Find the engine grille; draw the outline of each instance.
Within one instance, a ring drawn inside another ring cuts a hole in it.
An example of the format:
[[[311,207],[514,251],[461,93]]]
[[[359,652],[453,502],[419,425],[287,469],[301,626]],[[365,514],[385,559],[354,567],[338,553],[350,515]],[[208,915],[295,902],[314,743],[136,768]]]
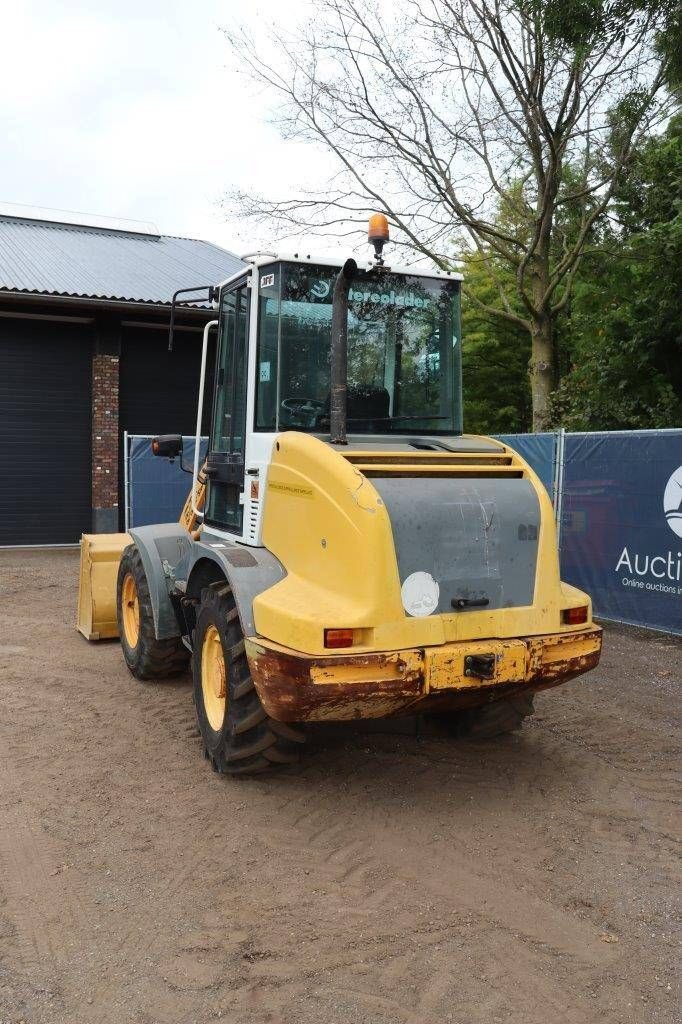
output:
[[[348,461],[367,477],[426,477],[445,478],[449,477],[486,479],[495,478],[520,478],[524,476],[524,470],[512,451],[503,448],[499,453],[491,454],[476,452],[435,452],[357,451],[341,452]]]

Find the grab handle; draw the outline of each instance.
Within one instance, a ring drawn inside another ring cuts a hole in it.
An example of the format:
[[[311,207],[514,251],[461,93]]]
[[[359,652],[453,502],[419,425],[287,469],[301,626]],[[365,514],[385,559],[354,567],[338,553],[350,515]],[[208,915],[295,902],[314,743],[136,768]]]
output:
[[[194,458],[193,467],[191,499],[192,510],[196,516],[203,519],[204,513],[196,507],[196,489],[198,481],[203,403],[206,370],[208,339],[210,330],[218,325],[218,320],[211,320],[204,326],[203,337],[201,363],[196,426]]]

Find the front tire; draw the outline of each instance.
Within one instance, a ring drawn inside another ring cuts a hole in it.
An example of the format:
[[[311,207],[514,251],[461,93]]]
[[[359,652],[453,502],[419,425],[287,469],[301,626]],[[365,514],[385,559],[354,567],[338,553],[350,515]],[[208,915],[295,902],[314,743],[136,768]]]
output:
[[[263,708],[250,675],[238,613],[231,589],[227,583],[215,583],[203,590],[193,637],[192,670],[196,711],[206,756],[215,771],[226,774],[253,774],[274,769],[298,760],[299,746],[304,740],[303,734],[292,726],[272,720]]]
[[[120,640],[126,664],[131,673],[139,680],[150,680],[178,675],[186,670],[189,655],[179,638],[160,640],[156,639],[149,587],[139,549],[133,544],[124,549],[119,566],[117,582],[117,617]]]

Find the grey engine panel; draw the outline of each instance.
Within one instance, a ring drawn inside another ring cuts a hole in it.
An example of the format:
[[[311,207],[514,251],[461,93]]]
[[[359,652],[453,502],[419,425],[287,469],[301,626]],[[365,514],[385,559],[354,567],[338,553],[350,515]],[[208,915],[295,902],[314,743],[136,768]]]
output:
[[[452,612],[452,598],[488,599],[490,609],[532,604],[537,562],[540,510],[536,493],[529,481],[515,478],[371,478],[387,508],[392,526],[401,583],[413,572],[429,572],[440,586],[439,612]]]

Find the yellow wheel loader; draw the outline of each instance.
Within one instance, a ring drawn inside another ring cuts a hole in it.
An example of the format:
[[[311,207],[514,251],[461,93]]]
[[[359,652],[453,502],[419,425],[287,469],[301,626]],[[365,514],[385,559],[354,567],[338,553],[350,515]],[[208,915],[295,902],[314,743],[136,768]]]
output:
[[[534,693],[593,669],[600,657],[602,631],[593,624],[589,596],[560,581],[553,508],[541,481],[516,451],[493,439],[462,434],[460,302],[460,274],[386,266],[382,252],[389,230],[384,216],[369,221],[375,256],[365,263],[268,254],[251,257],[245,268],[210,291],[218,314],[204,332],[196,436],[202,420],[206,358],[211,330],[217,330],[216,366],[204,507],[197,505],[199,447],[197,443],[190,505],[199,530],[181,523],[135,528],[118,543],[116,619],[126,664],[137,678],[155,678],[181,670],[190,660],[197,716],[206,755],[217,772],[256,773],[296,760],[303,738],[302,723],[432,712],[450,716],[462,733],[484,737],[515,729],[532,710]],[[181,457],[181,437],[167,436],[155,442],[159,455]]]

